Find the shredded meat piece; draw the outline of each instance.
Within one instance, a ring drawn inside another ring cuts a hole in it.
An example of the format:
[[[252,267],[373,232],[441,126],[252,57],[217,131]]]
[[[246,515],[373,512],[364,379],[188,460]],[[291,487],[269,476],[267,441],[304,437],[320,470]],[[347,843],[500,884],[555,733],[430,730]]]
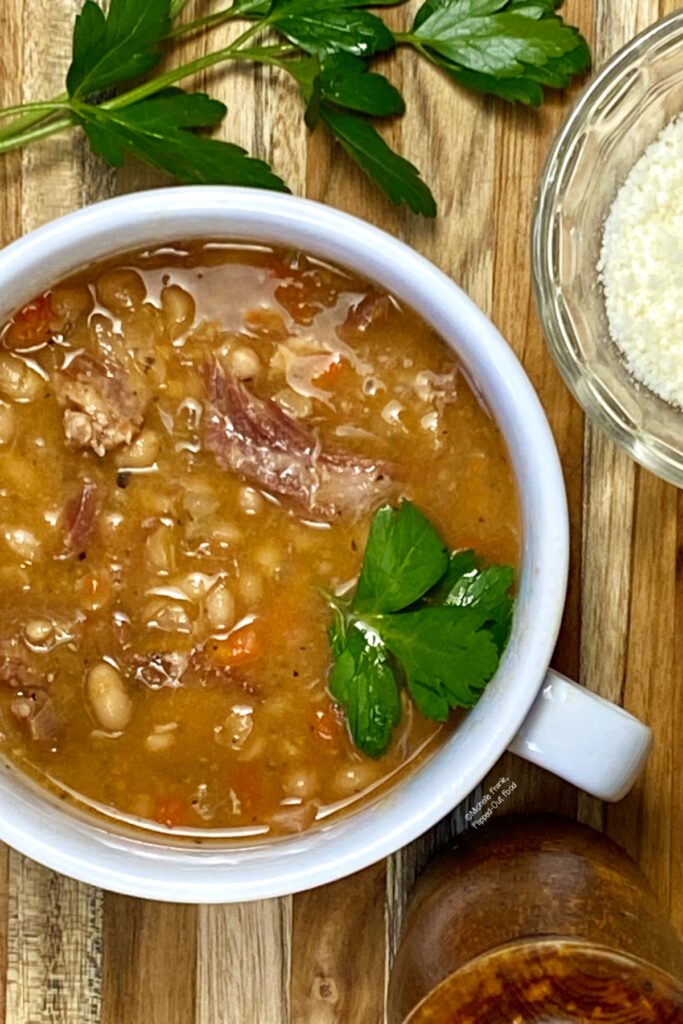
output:
[[[94,529],[97,509],[97,486],[89,480],[84,480],[77,495],[67,502],[62,515],[62,524],[66,537],[67,545],[70,550],[80,551],[85,549]]]
[[[27,663],[25,649],[17,638],[13,638],[0,641],[0,685],[12,690],[19,691],[37,688],[43,686],[43,678]]]
[[[372,324],[385,319],[391,310],[397,308],[396,302],[389,294],[371,290],[355,305],[350,308],[344,322],[339,329],[339,333],[343,338],[346,333],[353,331],[363,332]]]
[[[12,690],[22,690],[39,686],[39,679],[33,669],[20,658],[9,655],[2,655],[0,659],[0,684]]]
[[[284,806],[269,815],[268,821],[275,832],[296,833],[304,831],[310,827],[316,819],[318,808],[317,804],[311,800],[298,805]]]
[[[66,369],[55,372],[53,380],[57,400],[64,410],[64,429],[67,440],[77,447],[90,448],[102,457],[107,451],[132,441],[141,428],[149,396],[139,375],[126,369],[111,359],[99,359],[87,354],[81,354],[72,360]]]
[[[11,702],[10,707],[11,712],[20,722],[26,726],[32,739],[39,742],[55,741],[61,732],[62,724],[51,699],[44,691],[38,690],[27,695],[17,697]]]
[[[204,442],[221,467],[239,474],[258,487],[286,500],[304,514],[312,518],[331,521],[340,517],[357,518],[386,499],[395,487],[396,467],[388,463],[347,454],[335,454],[322,451],[315,435],[283,411],[275,402],[258,398],[216,362],[207,367],[206,376],[208,396],[213,408],[205,423]]]

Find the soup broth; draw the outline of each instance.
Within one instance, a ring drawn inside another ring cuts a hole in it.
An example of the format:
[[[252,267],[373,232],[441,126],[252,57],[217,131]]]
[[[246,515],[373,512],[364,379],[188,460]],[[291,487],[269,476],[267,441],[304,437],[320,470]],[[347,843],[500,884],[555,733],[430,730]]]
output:
[[[354,586],[373,513],[380,504],[407,496],[430,517],[451,549],[471,547],[487,560],[515,564],[519,556],[515,487],[499,431],[444,342],[410,308],[363,279],[299,251],[207,241],[137,252],[88,268],[34,300],[7,322],[0,336],[0,723],[4,754],[43,783],[106,813],[165,828],[227,830],[234,835],[298,831],[356,801],[431,750],[445,728],[423,718],[408,700],[388,752],[376,761],[358,751],[326,686],[332,660],[327,633],[331,612],[319,588],[341,592]]]

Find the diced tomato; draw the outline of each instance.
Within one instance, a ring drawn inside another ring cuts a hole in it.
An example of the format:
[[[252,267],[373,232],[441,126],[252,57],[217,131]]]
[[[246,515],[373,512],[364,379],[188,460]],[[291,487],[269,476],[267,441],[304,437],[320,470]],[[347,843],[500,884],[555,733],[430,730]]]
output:
[[[15,349],[26,349],[42,343],[48,340],[52,332],[51,326],[54,315],[51,305],[49,292],[27,303],[14,317],[7,331],[6,340],[8,347]]]
[[[178,797],[170,796],[159,800],[156,804],[153,817],[155,821],[170,828],[189,823],[190,807],[186,801]]]
[[[261,646],[256,628],[252,625],[247,625],[233,632],[225,640],[209,643],[208,652],[211,659],[215,664],[226,667],[239,666],[255,660],[261,655]]]

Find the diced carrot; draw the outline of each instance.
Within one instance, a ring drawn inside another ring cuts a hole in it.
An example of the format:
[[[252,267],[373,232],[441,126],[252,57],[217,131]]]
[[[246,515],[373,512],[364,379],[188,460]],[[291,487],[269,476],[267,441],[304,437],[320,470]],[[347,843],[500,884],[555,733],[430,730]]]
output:
[[[230,634],[225,640],[212,642],[208,646],[208,652],[211,659],[215,664],[226,667],[238,666],[253,661],[261,655],[261,647],[257,631],[252,625],[244,626]]]
[[[341,746],[345,728],[340,716],[332,705],[323,708],[319,708],[314,711],[312,730],[324,743],[330,750],[337,750]]]
[[[48,340],[51,333],[51,323],[54,315],[51,305],[49,293],[38,297],[27,304],[15,315],[7,332],[6,341],[9,348],[23,349],[32,347]]]
[[[170,796],[158,800],[156,804],[153,817],[155,821],[170,828],[176,827],[183,824],[187,824],[189,820],[190,810],[189,804],[184,800],[178,797]]]

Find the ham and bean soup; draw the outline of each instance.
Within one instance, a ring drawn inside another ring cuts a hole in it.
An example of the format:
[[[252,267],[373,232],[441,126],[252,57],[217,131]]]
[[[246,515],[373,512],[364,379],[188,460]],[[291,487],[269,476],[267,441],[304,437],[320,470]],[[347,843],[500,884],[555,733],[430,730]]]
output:
[[[501,435],[447,347],[412,310],[362,278],[300,252],[243,243],[194,242],[129,254],[74,275],[22,308],[0,332],[0,726],[2,749],[8,758],[50,789],[108,815],[145,826],[246,835],[298,831],[360,799],[433,749],[445,727],[422,717],[403,692],[403,714],[385,754],[371,759],[352,742],[343,710],[330,695],[330,609],[323,591],[344,594],[357,580],[373,512],[406,497],[427,515],[451,549],[474,548],[487,561],[516,564],[519,538],[515,489]]]

